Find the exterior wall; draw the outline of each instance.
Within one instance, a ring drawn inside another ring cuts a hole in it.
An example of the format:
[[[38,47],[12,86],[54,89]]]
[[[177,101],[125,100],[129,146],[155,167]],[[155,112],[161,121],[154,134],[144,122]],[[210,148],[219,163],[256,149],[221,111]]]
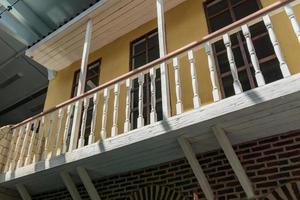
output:
[[[256,194],[261,197],[266,195],[276,188],[283,184],[293,181],[300,181],[300,131],[296,131],[287,133],[233,146],[254,186]],[[166,187],[177,192],[189,200],[193,200],[193,194],[196,193],[200,199],[205,199],[189,165],[185,159],[181,159],[162,164],[158,166],[154,166],[144,169],[108,177],[94,181],[94,183],[102,200],[120,200],[128,199],[135,192],[142,188],[154,185]],[[216,151],[208,152],[197,156],[200,164],[203,168],[213,190],[219,200],[232,199],[245,199],[245,194],[226,158],[221,149]],[[71,199],[69,193],[64,189],[57,191],[52,191],[48,193],[37,195],[32,198],[35,200],[62,200]],[[90,199],[82,185],[78,186],[83,199]]]

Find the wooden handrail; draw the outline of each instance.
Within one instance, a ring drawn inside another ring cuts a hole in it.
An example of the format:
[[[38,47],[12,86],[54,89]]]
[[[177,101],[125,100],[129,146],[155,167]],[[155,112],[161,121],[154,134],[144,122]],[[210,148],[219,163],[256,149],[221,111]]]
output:
[[[183,53],[194,48],[204,44],[209,41],[213,39],[223,35],[234,29],[239,27],[244,24],[246,24],[258,18],[276,10],[286,5],[295,1],[296,0],[280,0],[272,4],[235,22],[212,33],[202,38],[201,40],[192,42],[189,44],[170,53],[163,57],[146,64],[139,68],[131,71],[101,85],[79,96],[70,99],[58,105],[43,112],[25,120],[17,124],[11,126],[12,130],[13,129],[17,128],[31,121],[41,117],[57,110],[81,99],[94,93],[102,90],[115,84],[125,80],[131,77],[158,65],[169,60],[170,59]]]

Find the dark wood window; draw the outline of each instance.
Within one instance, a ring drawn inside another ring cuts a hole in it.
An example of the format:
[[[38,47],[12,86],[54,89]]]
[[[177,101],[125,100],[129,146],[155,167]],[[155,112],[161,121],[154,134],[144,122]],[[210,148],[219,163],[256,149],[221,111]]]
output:
[[[88,65],[87,76],[86,74],[85,92],[86,92],[94,88],[99,85],[99,76],[100,70],[101,60],[98,60]],[[88,141],[88,137],[90,133],[92,116],[93,102],[92,97],[90,100],[88,109],[87,114],[86,124],[85,133],[85,141],[86,145]],[[79,81],[80,70],[77,70],[74,75],[73,84],[72,89],[71,98],[76,96],[77,94],[78,85]]]
[[[259,0],[209,0],[204,3],[204,5],[209,32],[213,32],[234,22],[260,9],[261,5]],[[266,29],[262,21],[250,27],[250,31],[252,36],[252,40],[258,57],[260,66],[266,82],[266,83],[270,83],[283,77],[280,70],[279,63],[276,57],[270,40]],[[257,87],[257,84],[254,75],[254,70],[250,58],[244,37],[241,31],[231,36],[232,48],[240,80],[244,91]],[[222,39],[213,45],[213,47],[221,89],[222,95],[226,97],[234,95],[234,90],[232,84],[233,80],[231,74],[225,46]]]
[[[147,34],[136,40],[131,43],[130,70],[136,69],[145,64],[159,58],[159,49],[158,36],[157,29]],[[151,100],[150,79],[149,74],[146,74],[144,80],[145,78],[143,90],[144,97],[143,102],[144,107],[143,114],[146,125],[150,123]],[[132,94],[131,117],[132,127],[133,129],[137,127],[138,109],[138,82],[136,78],[133,82]],[[158,121],[162,119],[162,113],[161,90],[160,71],[158,68],[156,71],[156,107]]]

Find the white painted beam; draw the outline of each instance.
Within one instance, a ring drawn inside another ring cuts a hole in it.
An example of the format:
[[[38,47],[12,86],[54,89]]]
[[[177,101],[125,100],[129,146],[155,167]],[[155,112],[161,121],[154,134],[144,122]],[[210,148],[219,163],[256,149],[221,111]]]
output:
[[[17,184],[16,187],[19,193],[23,200],[32,200],[32,199],[30,195],[27,190],[23,184]]]
[[[77,171],[83,184],[87,191],[91,199],[92,200],[99,200],[101,199],[91,179],[86,169],[82,167],[77,167]]]
[[[88,59],[91,41],[92,36],[93,24],[92,20],[89,20],[87,24],[83,49],[81,64],[79,79],[77,94],[77,96],[78,96],[84,93],[85,88],[85,84],[87,71]],[[79,131],[80,124],[81,118],[82,105],[81,102],[77,102],[75,107],[72,128],[71,136],[70,141],[69,151],[76,150]]]
[[[70,194],[71,195],[73,200],[81,200],[81,197],[74,182],[73,181],[69,173],[68,172],[62,171],[60,174],[61,177]]]
[[[182,137],[178,139],[178,141],[192,169],[194,174],[196,177],[203,192],[204,193],[207,200],[214,200],[214,196],[213,192],[205,175],[202,168],[199,163],[194,152],[193,151],[192,146],[186,137]]]
[[[212,127],[214,133],[217,139],[227,158],[240,183],[246,194],[248,198],[248,199],[252,199],[256,196],[255,195],[251,182],[242,166],[240,161],[233,148],[224,130],[218,126],[213,126],[215,127]]]
[[[164,0],[156,0],[157,17],[158,33],[159,47],[160,57],[164,57],[167,53],[166,40],[165,28],[164,11]],[[169,88],[168,69],[166,64],[162,63],[160,66],[161,74],[161,85],[163,114],[163,118],[166,119],[171,115]]]

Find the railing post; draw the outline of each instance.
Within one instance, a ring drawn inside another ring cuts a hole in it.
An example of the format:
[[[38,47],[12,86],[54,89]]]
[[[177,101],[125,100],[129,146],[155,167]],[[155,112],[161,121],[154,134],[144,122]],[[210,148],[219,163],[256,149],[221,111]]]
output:
[[[169,92],[169,88],[168,69],[166,63],[162,63],[160,66],[161,74],[161,86],[162,100],[163,114],[163,118],[164,120],[171,116],[170,99]],[[165,56],[167,52],[166,43],[165,29],[164,10],[164,0],[156,0],[157,17],[158,31],[159,49],[160,53],[160,57],[161,57]]]
[[[85,136],[86,124],[87,114],[89,106],[89,101],[90,101],[88,97],[85,97],[83,103],[83,108],[84,106],[82,117],[81,124],[80,137],[78,141],[78,146],[79,148],[84,146],[85,142]]]
[[[221,99],[219,90],[217,86],[216,69],[216,68],[213,56],[212,48],[210,43],[208,41],[205,45],[205,50],[207,55],[209,71],[210,73],[210,78],[212,86],[212,93],[214,101],[215,102],[219,101]]]
[[[131,94],[132,82],[130,78],[126,80],[126,103],[125,114],[124,131],[125,133],[130,131],[131,127],[130,121],[130,117],[131,101]]]
[[[51,157],[53,157],[57,155],[58,144],[59,142],[61,129],[63,114],[64,116],[64,109],[66,108],[60,108],[58,112],[58,118],[57,125],[56,129],[54,133],[54,137],[52,147],[52,152]]]
[[[255,76],[258,86],[262,86],[265,85],[265,81],[259,65],[259,63],[255,50],[254,46],[251,39],[251,34],[249,29],[247,25],[242,25],[244,26],[241,26],[243,34],[246,40],[247,47],[249,52],[252,64],[255,71]]]
[[[45,116],[42,116],[41,120],[40,121],[39,128],[38,137],[37,148],[36,146],[33,160],[33,164],[34,163],[40,160],[41,152],[42,145],[44,134],[44,128],[45,120]]]
[[[280,64],[280,67],[283,77],[287,77],[291,75],[291,74],[284,58],[278,41],[274,31],[273,28],[273,26],[270,18],[269,15],[265,15],[263,18],[264,23],[268,31],[269,36],[275,52],[277,58]]]
[[[64,133],[62,142],[61,153],[66,153],[68,146],[67,148],[67,143],[69,132],[69,130],[71,122],[71,117],[74,109],[74,105],[72,104],[67,107],[67,113],[65,125]]]
[[[183,112],[182,95],[181,88],[180,71],[179,66],[179,62],[177,57],[173,58],[173,64],[175,77],[176,97],[176,114],[181,114]]]
[[[78,86],[77,95],[78,96],[84,93],[85,87],[85,83],[87,71],[88,58],[89,54],[93,25],[92,20],[89,20],[87,24],[85,38],[83,50],[81,65],[79,80]],[[80,123],[82,110],[82,106],[80,102],[76,102],[73,120],[72,126],[71,139],[70,137],[69,151],[71,151],[77,148],[78,139]]]
[[[108,109],[109,95],[109,88],[105,88],[103,93],[104,99],[103,105],[102,118],[102,125],[100,135],[100,140],[104,140],[106,137],[106,132],[107,116]]]
[[[9,148],[8,154],[6,162],[4,169],[4,172],[7,172],[9,170],[9,166],[12,161],[13,157],[13,154],[15,151],[16,150],[14,146],[17,140],[18,136],[18,130],[16,127],[13,131],[13,133]]]
[[[150,123],[153,123],[157,121],[156,104],[156,85],[155,81],[156,77],[156,71],[155,67],[154,67],[150,69],[150,75],[151,87],[150,85],[151,93],[151,106],[150,119]]]
[[[295,15],[293,10],[292,6],[288,4],[288,6],[287,4],[284,8],[286,13],[289,18],[293,29],[297,37],[299,43],[300,41],[300,27]]]
[[[9,166],[9,171],[11,171],[15,169],[17,161],[18,161],[18,156],[20,148],[22,148],[22,142],[24,130],[24,126],[21,126],[20,130],[19,131],[17,140],[15,145],[15,149],[13,155],[12,160]]]
[[[198,87],[197,72],[196,74],[195,60],[193,50],[189,50],[188,53],[188,58],[190,65],[191,77],[192,81],[193,97],[193,102],[194,108],[199,108],[201,104],[200,98],[198,92],[199,88]]]
[[[28,140],[30,136],[30,130],[31,122],[28,122],[26,126],[26,129],[24,139],[22,143],[21,150],[17,164],[17,168],[19,168],[23,166],[24,162],[25,152],[27,148],[28,144]]]
[[[237,69],[236,64],[234,59],[234,55],[231,48],[231,43],[230,38],[228,34],[224,34],[226,35],[223,35],[223,39],[227,52],[227,56],[229,61],[231,73],[233,78],[233,85],[235,93],[235,94],[239,94],[243,92],[242,86],[239,80],[238,72]]]
[[[90,144],[94,143],[95,139],[95,132],[97,115],[98,99],[98,93],[95,93],[93,97],[93,110],[92,114],[91,129],[88,141],[88,144]]]
[[[138,76],[138,82],[139,86],[138,93],[138,115],[137,124],[137,128],[143,127],[144,125],[143,108],[143,90],[144,78],[144,74],[142,73],[141,72]]]
[[[117,82],[117,84],[115,84],[114,89],[114,101],[113,118],[113,123],[111,131],[111,137],[113,137],[117,136],[118,132],[118,117],[119,101],[119,94],[120,86]]]
[[[34,148],[35,143],[37,128],[37,121],[34,121],[33,126],[33,128],[31,136],[29,145],[27,155],[25,161],[25,165],[29,165],[31,163],[33,155],[33,150],[35,147]]]

